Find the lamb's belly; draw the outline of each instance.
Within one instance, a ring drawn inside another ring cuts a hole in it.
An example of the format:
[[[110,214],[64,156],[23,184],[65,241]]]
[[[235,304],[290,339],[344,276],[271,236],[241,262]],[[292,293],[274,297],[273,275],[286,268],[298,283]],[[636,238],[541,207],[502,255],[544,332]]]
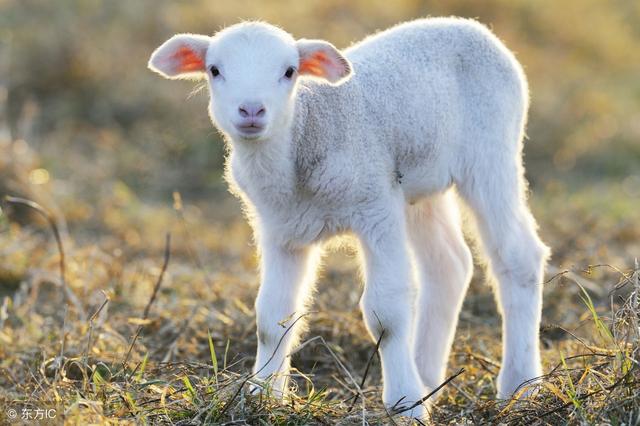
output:
[[[452,185],[452,179],[448,170],[440,165],[426,164],[421,166],[419,165],[410,167],[399,165],[399,185],[403,192],[408,202],[412,202],[418,199],[430,196],[443,191]]]

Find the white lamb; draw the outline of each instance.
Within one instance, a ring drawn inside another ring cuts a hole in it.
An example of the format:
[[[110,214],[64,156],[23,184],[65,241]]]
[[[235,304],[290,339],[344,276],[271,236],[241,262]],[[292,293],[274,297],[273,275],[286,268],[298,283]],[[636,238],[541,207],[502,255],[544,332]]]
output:
[[[256,303],[258,345],[254,373],[281,394],[287,391],[288,356],[296,342],[299,322],[288,328],[305,309],[305,303],[313,285],[322,243],[338,233],[353,232],[361,243],[366,283],[361,305],[368,330],[375,340],[384,332],[380,348],[384,384],[383,399],[388,407],[410,406],[442,382],[462,300],[472,273],[472,257],[463,237],[455,188],[472,210],[495,278],[498,304],[503,318],[503,356],[497,383],[499,398],[510,397],[524,382],[542,375],[538,344],[543,270],[548,251],[536,234],[536,223],[527,206],[521,154],[529,94],[523,71],[513,55],[488,29],[473,20],[441,18],[411,21],[372,36],[342,52],[324,40],[296,40],[285,31],[265,23],[247,22],[229,27],[212,36],[185,34],[173,36],[152,54],[149,67],[169,79],[206,78],[210,89],[210,117],[229,142],[226,177],[234,193],[244,202],[261,254],[261,284]],[[419,405],[408,414],[419,418],[426,414],[426,406]]]

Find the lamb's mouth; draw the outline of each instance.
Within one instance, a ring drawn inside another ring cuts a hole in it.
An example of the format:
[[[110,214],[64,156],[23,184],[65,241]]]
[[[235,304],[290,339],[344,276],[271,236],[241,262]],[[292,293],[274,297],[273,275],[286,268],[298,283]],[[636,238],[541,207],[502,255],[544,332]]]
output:
[[[257,137],[264,132],[265,127],[260,125],[251,124],[249,125],[240,125],[236,126],[237,131],[239,132],[242,137],[251,139]]]

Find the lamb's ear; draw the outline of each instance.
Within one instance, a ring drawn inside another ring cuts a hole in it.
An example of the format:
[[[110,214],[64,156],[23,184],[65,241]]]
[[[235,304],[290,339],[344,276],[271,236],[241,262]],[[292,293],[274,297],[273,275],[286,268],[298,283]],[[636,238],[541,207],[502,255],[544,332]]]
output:
[[[205,66],[205,56],[208,48],[211,41],[211,37],[201,35],[187,34],[178,34],[169,39],[153,52],[148,63],[148,67],[152,70],[169,79],[200,79],[204,77],[206,71]]]
[[[328,42],[321,40],[313,40],[301,39],[296,42],[300,58],[298,71],[301,76],[309,76],[323,79],[333,84],[339,84],[347,80],[352,75],[352,67],[350,63],[335,46]]]

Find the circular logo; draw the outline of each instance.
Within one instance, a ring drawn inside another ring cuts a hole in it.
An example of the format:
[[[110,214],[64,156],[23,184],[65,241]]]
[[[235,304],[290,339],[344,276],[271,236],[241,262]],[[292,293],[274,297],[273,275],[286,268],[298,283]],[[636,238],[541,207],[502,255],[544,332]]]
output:
[[[10,419],[14,419],[17,418],[18,413],[17,412],[15,409],[10,409],[8,410],[7,411],[7,415]]]

